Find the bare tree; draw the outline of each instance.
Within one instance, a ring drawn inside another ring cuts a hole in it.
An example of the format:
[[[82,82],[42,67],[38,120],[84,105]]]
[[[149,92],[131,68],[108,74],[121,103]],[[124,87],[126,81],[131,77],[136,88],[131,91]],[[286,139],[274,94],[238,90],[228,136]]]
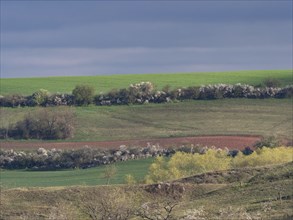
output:
[[[128,192],[124,189],[120,187],[104,187],[98,191],[90,193],[83,197],[81,202],[83,211],[93,220],[126,220],[135,215],[136,205],[135,200],[136,198],[134,193],[130,191]]]
[[[115,165],[113,164],[111,165],[107,165],[103,173],[103,179],[104,177],[107,181],[107,185],[109,185],[111,179],[114,178],[117,173],[117,169]]]
[[[185,198],[185,187],[180,184],[161,183],[155,184],[145,186],[144,189],[145,192],[143,197],[144,201],[135,214],[140,218],[148,220],[168,220],[179,219],[174,214],[174,212],[181,203]]]
[[[51,209],[48,218],[50,220],[73,220],[77,219],[78,215],[78,213],[72,206],[68,201],[64,202],[59,202],[54,206]]]
[[[142,218],[142,219],[153,220],[171,220],[176,219],[173,215],[174,209],[179,203],[179,201],[166,199],[167,200],[163,200],[159,201],[157,200],[144,203],[137,212],[136,215]]]

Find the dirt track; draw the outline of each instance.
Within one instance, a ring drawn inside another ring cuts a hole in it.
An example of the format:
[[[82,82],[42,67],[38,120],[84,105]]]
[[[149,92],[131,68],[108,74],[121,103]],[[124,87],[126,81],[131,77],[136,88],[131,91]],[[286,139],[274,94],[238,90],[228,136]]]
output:
[[[260,140],[260,136],[198,136],[194,137],[184,137],[172,138],[150,139],[133,140],[123,141],[117,141],[77,142],[20,142],[15,141],[7,142],[0,142],[1,149],[36,149],[40,147],[49,149],[53,148],[64,149],[74,149],[81,148],[85,146],[89,146],[95,148],[117,148],[121,145],[124,145],[132,147],[135,146],[147,146],[147,143],[154,144],[158,144],[164,147],[175,146],[179,146],[183,144],[187,145],[194,144],[192,145],[211,146],[215,146],[221,148],[227,147],[230,149],[243,149],[247,146],[252,146],[256,141]]]

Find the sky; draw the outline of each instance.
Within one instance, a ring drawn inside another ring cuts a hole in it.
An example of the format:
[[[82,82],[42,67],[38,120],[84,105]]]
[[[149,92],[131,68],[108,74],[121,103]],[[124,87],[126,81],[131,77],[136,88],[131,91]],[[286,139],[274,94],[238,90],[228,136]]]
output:
[[[68,76],[122,74],[161,73],[223,71],[278,69],[292,69],[292,0],[230,1],[217,0],[213,1],[64,1],[35,1],[21,0],[17,1],[1,0],[1,78],[48,76]]]

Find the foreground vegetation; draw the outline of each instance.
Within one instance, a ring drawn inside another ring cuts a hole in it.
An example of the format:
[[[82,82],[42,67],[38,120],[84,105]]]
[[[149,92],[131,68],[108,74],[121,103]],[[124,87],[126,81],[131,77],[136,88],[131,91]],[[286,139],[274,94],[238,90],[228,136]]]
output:
[[[169,84],[172,88],[204,85],[211,84],[224,83],[229,84],[244,83],[252,85],[258,85],[262,83],[265,78],[277,78],[281,83],[280,87],[292,83],[292,70],[265,70],[263,71],[246,71],[224,72],[208,72],[168,74],[140,74],[124,75],[96,76],[68,77],[54,77],[32,78],[19,78],[1,79],[1,89],[0,95],[5,95],[17,93],[23,95],[29,95],[42,88],[54,93],[58,92],[63,93],[70,93],[77,84],[87,84],[93,86],[97,89],[97,93],[104,92],[108,92],[112,89],[117,89],[129,87],[129,84],[144,81],[153,81],[158,89],[162,89],[164,86]]]
[[[74,219],[137,219],[178,219],[182,220],[193,219],[269,219],[287,220],[292,219],[292,198],[293,194],[292,181],[293,162],[282,165],[256,168],[217,172],[211,172],[204,175],[199,175],[173,183],[142,186],[133,185],[123,186],[100,186],[90,187],[80,186],[70,187],[32,188],[1,189],[1,219]],[[193,180],[200,180],[201,183],[197,183]]]
[[[254,135],[271,136],[275,135],[281,138],[292,138],[292,103],[290,99],[267,99],[263,100],[247,99],[225,99],[221,100],[206,101],[200,100],[176,103],[171,103],[158,105],[154,104],[144,105],[116,106],[103,106],[73,107],[69,108],[75,113],[75,130],[74,137],[67,140],[76,141],[101,141],[118,140],[141,139],[191,136],[202,135]],[[30,112],[34,115],[38,108],[1,108],[1,125],[8,128],[10,124],[14,124],[18,121],[22,120],[26,114]],[[59,111],[63,111],[61,107],[53,109]]]

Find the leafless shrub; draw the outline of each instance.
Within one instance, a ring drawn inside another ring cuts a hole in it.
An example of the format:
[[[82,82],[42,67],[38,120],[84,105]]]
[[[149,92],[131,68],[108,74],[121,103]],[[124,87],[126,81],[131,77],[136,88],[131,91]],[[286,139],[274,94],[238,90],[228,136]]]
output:
[[[48,219],[51,220],[76,220],[78,217],[78,212],[73,208],[72,208],[71,204],[67,204],[64,202],[60,202],[55,205],[57,206],[52,207],[48,216]]]
[[[83,212],[87,214],[91,219],[96,220],[126,220],[130,218],[130,217],[134,215],[136,203],[135,202],[135,195],[131,192],[127,192],[122,188],[105,187],[104,189],[97,192],[93,192],[90,194],[85,195],[82,199],[81,204]]]
[[[34,112],[27,114],[23,120],[16,123],[15,127],[9,132],[9,136],[14,138],[33,139],[65,139],[73,136],[74,128],[74,113],[67,108],[59,108],[54,110],[52,109],[46,109],[42,108]]]

